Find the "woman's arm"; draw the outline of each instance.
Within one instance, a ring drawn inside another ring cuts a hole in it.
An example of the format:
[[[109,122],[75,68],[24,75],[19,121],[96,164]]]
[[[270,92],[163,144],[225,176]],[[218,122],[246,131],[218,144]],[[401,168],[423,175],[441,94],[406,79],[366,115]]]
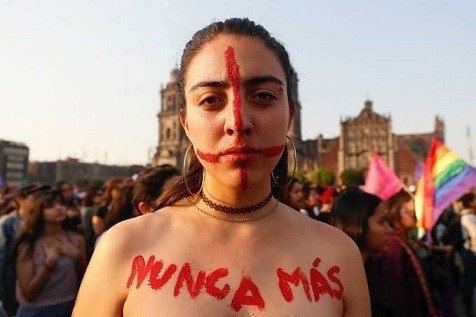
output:
[[[51,250],[45,251],[47,255],[44,266],[43,264],[35,273],[34,266],[33,250],[25,244],[22,244],[19,248],[16,263],[16,275],[20,290],[24,298],[28,301],[34,300],[41,291],[49,278],[49,274],[53,270],[59,256],[58,252]]]
[[[92,218],[92,224],[95,235],[97,237],[104,231],[105,227],[104,219],[96,215],[95,214]]]

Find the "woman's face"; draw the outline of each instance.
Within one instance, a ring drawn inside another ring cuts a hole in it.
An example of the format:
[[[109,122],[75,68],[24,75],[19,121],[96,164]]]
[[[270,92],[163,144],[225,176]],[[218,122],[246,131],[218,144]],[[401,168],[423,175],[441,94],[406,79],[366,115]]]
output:
[[[372,216],[368,218],[368,232],[366,237],[365,246],[369,252],[387,252],[389,247],[388,243],[391,236],[393,232],[388,219],[383,208],[378,208]]]
[[[259,39],[242,36],[221,35],[201,48],[191,61],[185,75],[185,83],[186,111],[181,114],[181,121],[198,158],[205,169],[208,177],[233,187],[245,188],[250,184],[269,184],[269,176],[284,149],[286,134],[290,124],[290,109],[287,96],[286,79],[284,71],[276,56]]]
[[[44,220],[49,223],[60,223],[66,219],[67,213],[66,208],[63,204],[59,203],[54,203],[54,205],[50,207],[45,208],[43,214]]]
[[[294,182],[290,189],[289,197],[290,199],[290,206],[294,208],[304,208],[305,206],[305,200],[303,192],[303,186],[302,184],[298,182]]]
[[[404,229],[412,229],[416,227],[417,221],[415,213],[414,203],[413,200],[411,200],[403,204],[400,210],[400,222]]]

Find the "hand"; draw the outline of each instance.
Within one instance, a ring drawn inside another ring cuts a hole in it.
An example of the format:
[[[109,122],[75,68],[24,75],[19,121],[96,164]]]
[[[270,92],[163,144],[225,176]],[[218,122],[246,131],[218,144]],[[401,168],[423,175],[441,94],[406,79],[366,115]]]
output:
[[[42,246],[46,257],[45,260],[45,267],[49,270],[53,269],[56,265],[60,255],[56,246],[46,244]]]
[[[64,237],[62,237],[60,241],[59,248],[59,252],[72,258],[75,259],[79,256],[79,250],[70,242]]]

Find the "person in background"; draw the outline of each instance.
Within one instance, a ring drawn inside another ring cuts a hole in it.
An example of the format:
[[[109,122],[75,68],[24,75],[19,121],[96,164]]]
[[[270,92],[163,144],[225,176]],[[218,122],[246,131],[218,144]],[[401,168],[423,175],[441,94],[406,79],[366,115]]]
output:
[[[462,251],[463,259],[463,298],[469,314],[475,315],[476,307],[476,226],[476,196],[473,191],[464,195],[458,200],[461,204],[462,209],[461,214],[461,225],[463,240],[463,253]]]
[[[439,315],[428,280],[424,265],[416,253],[416,247],[415,240],[410,238],[410,233],[414,232],[417,223],[413,198],[410,194],[402,190],[381,204],[385,209],[395,234],[389,242],[389,247],[388,256],[384,258],[382,265],[384,272],[382,277],[388,287],[389,295],[394,303],[394,316],[426,316],[435,317]]]
[[[296,210],[308,216],[309,216],[308,212],[306,207],[307,207],[303,190],[304,188],[303,184],[295,178],[293,178],[286,189],[284,195],[284,199],[283,203]]]
[[[82,232],[81,214],[76,199],[75,194],[75,190],[73,185],[67,181],[61,180],[56,183],[55,186],[56,191],[60,193],[63,198],[65,202],[65,206],[67,210],[67,217],[65,221],[64,226],[69,230],[73,231]]]
[[[381,282],[381,272],[378,264],[379,258],[376,254],[388,252],[389,247],[389,243],[393,230],[390,225],[384,208],[379,207],[381,200],[376,196],[362,191],[358,189],[350,189],[345,191],[337,197],[333,205],[329,220],[330,224],[338,228],[352,238],[359,248],[361,252],[365,268],[370,295],[372,315],[374,317],[388,317],[397,316],[393,314],[392,301],[388,295],[384,286]]]
[[[320,212],[316,218],[317,220],[325,223],[329,223],[330,213],[332,209],[334,198],[336,194],[335,189],[332,187],[326,187],[319,196],[319,200],[321,204]]]
[[[19,208],[11,212],[0,219],[0,298],[6,311],[11,315],[14,315],[18,304],[15,298],[15,285],[14,262],[12,255],[13,249],[24,217],[32,211],[33,205],[32,194],[36,191],[42,189],[35,185],[30,185],[20,188],[14,195],[15,203]]]
[[[96,246],[105,232],[118,223],[136,216],[134,206],[132,202],[132,182],[124,182],[121,186],[117,188],[117,192],[115,194],[113,203],[110,210],[107,213],[104,218],[104,229],[103,233],[96,238]]]
[[[77,292],[79,283],[86,267],[86,257],[85,246],[83,237],[71,231],[62,229],[66,218],[66,207],[64,199],[59,192],[51,190],[36,192],[33,196],[33,207],[31,212],[25,215],[17,242],[13,251],[15,262],[17,285],[17,299],[20,304],[16,316],[21,317],[38,316],[61,317],[70,315]]]
[[[120,178],[111,178],[106,182],[105,187],[105,191],[104,195],[103,204],[92,217],[92,223],[94,232],[97,237],[101,235],[106,228],[105,219],[107,214],[114,206],[117,202],[119,198],[119,191],[124,182],[124,180]]]
[[[97,214],[99,210],[103,205],[104,193],[103,189],[101,188],[92,187],[87,190],[85,195],[81,203],[81,207],[82,221],[86,246],[86,252],[89,260],[93,253],[96,240],[96,235],[93,228],[92,219],[93,215]]]
[[[320,212],[320,203],[319,198],[318,187],[315,185],[311,184],[308,189],[307,193],[307,197],[306,201],[309,214],[310,214],[311,218],[316,219],[318,215]]]
[[[156,202],[163,191],[165,189],[170,185],[174,177],[180,175],[180,171],[176,168],[167,164],[166,164],[155,167],[146,169],[140,172],[133,185],[132,201],[135,208],[142,214],[153,212],[156,208]]]

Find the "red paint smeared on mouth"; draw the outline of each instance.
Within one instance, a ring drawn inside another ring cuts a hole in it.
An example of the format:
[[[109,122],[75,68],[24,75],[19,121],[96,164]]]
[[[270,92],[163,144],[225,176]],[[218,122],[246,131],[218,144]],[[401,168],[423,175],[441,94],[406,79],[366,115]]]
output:
[[[240,75],[239,72],[239,68],[236,62],[235,57],[235,53],[233,47],[229,46],[225,52],[225,57],[228,76],[232,86],[234,98],[233,103],[233,110],[237,132],[241,132],[243,129],[243,123],[241,113],[241,100],[239,79]]]
[[[207,162],[212,163],[217,163],[219,160],[219,156],[215,154],[209,153],[204,153],[197,149],[197,155],[202,159]]]
[[[283,151],[285,147],[283,144],[282,146],[278,146],[266,148],[267,149],[262,150],[264,157],[274,157],[282,154]]]
[[[240,173],[241,185],[243,188],[247,188],[248,184],[248,181],[247,172],[245,168],[241,168],[243,169],[240,169]]]

